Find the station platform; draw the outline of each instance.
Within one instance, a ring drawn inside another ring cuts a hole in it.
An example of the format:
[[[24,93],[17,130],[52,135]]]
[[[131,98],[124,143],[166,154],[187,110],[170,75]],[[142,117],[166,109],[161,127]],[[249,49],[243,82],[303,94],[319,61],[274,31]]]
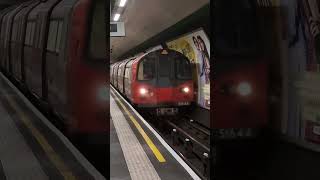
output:
[[[313,149],[313,150],[294,143],[290,140],[276,136],[270,136],[258,139],[250,143],[244,143],[240,146],[235,142],[231,143],[227,146],[224,146],[224,155],[222,154],[220,167],[214,167],[215,179],[224,180],[242,179],[263,180],[287,180],[291,179],[298,180],[320,179],[319,167],[320,157],[320,151]]]
[[[101,180],[105,179],[70,142],[67,138],[46,119],[1,73],[0,76],[0,180],[40,180],[53,179],[57,180],[61,179],[74,180]]]
[[[192,179],[201,179],[165,141],[150,124],[146,121],[144,119],[111,85],[110,87],[110,108],[111,118],[110,123],[111,127],[110,134],[110,179],[125,180],[129,179],[138,180],[155,180],[159,179],[166,180],[181,179],[185,180]]]

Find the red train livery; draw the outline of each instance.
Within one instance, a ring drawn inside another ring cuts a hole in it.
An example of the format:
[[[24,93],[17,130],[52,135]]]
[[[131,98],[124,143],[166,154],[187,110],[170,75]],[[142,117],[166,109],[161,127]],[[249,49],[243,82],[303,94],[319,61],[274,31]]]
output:
[[[0,11],[0,48],[1,70],[5,74],[18,86],[32,96],[40,106],[48,111],[57,115],[67,129],[67,133],[79,137],[97,137],[104,141],[108,128],[107,118],[108,116],[109,97],[107,88],[106,43],[107,41],[105,15],[107,5],[105,0],[33,0]]]
[[[193,79],[192,81],[191,66],[189,60],[182,54],[176,51],[167,49],[161,49],[152,52],[146,53],[138,57],[118,62],[112,65],[110,70],[111,84],[133,104],[141,108],[148,108],[155,109],[158,115],[167,114],[176,114],[185,107],[188,107],[192,102],[194,98]]]
[[[226,72],[217,75],[213,89],[214,95],[214,102],[220,105],[214,108],[213,117],[214,123],[212,124],[214,128],[259,128],[264,127],[267,123],[267,67],[265,63],[256,63],[252,64],[237,65],[242,68],[235,69],[230,72]]]
[[[266,50],[267,45],[264,41],[263,27],[258,23],[263,21],[258,13],[260,9],[255,1],[246,0],[238,1],[218,0],[212,5],[215,8],[213,18],[215,23],[213,31],[214,39],[213,44],[214,60],[214,84],[212,87],[213,94],[212,99],[213,108],[211,114],[211,125],[217,137],[222,138],[255,137],[261,130],[267,127],[268,121],[268,72],[269,60],[266,56]],[[235,6],[230,6],[231,2]]]

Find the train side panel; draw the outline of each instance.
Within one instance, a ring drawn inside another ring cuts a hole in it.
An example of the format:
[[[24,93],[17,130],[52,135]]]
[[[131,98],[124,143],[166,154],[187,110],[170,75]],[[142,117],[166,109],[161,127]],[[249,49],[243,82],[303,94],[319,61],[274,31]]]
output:
[[[46,48],[46,67],[48,83],[48,102],[54,111],[61,117],[65,120],[70,120],[69,109],[67,105],[67,94],[66,83],[67,75],[66,69],[68,61],[67,60],[68,55],[67,46],[68,29],[70,28],[70,17],[72,10],[72,8],[76,1],[74,0],[62,0],[53,10],[50,19],[49,25],[48,40]],[[69,124],[69,121],[64,123]]]
[[[72,25],[69,32],[68,46],[69,52],[67,68],[67,96],[69,97],[68,102],[72,116],[71,123],[71,130],[75,133],[93,136],[95,134],[99,136],[101,140],[105,140],[105,135],[109,129],[107,121],[108,113],[107,109],[109,105],[107,93],[107,74],[105,65],[106,63],[106,48],[103,49],[104,57],[98,62],[86,53],[89,48],[90,50],[90,36],[97,36],[97,33],[91,34],[89,33],[99,30],[99,32],[106,32],[103,15],[105,10],[104,1],[102,0],[95,1],[81,0],[73,7],[72,19],[71,21]],[[106,39],[102,39],[101,36],[93,39],[92,43],[106,43]],[[95,27],[91,23],[96,20]]]
[[[1,24],[0,41],[0,59],[1,57],[0,66],[3,71],[5,67],[4,53],[5,51],[4,47],[4,43],[6,35],[6,24],[8,13],[13,10],[16,6],[12,6],[14,7],[10,7],[2,11],[1,18]]]
[[[117,86],[120,93],[124,92],[123,91],[123,86],[122,81],[123,83],[123,78],[122,74],[124,69],[124,64],[125,62],[124,61],[120,63],[117,76]]]
[[[21,64],[16,62],[16,61],[18,54],[19,53],[16,53],[18,46],[17,48],[18,42],[18,38],[20,34],[19,32],[20,28],[18,22],[16,18],[18,15],[23,9],[31,4],[31,2],[25,2],[17,7],[14,11],[13,9],[9,22],[10,30],[8,33],[9,35],[7,45],[8,43],[8,48],[6,52],[6,61],[8,61],[8,67],[7,71],[11,74],[10,75],[16,79],[19,79],[14,77],[17,77],[13,75],[15,74],[17,68],[16,67],[20,65],[21,67]]]
[[[12,62],[13,70],[12,74],[15,79],[21,84],[23,84],[25,75],[24,68],[24,55],[23,50],[26,37],[26,27],[27,19],[28,15],[32,9],[40,3],[41,2],[32,2],[24,7],[15,17],[14,20],[17,24],[18,28],[17,36],[15,41],[15,45],[16,46],[11,49]]]

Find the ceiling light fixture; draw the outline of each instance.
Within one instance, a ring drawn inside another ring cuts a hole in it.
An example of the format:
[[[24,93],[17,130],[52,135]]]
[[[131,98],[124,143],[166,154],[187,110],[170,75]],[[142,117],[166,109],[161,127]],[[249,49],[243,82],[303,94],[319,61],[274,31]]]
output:
[[[114,15],[114,19],[112,20],[117,21],[118,21],[120,17],[120,14],[118,13]]]
[[[119,7],[124,7],[126,3],[127,0],[121,0],[119,4]]]

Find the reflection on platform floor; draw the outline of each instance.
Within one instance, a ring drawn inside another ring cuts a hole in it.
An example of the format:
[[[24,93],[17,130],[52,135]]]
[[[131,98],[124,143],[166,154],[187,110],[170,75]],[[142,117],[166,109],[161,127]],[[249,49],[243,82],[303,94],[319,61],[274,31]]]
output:
[[[291,179],[298,180],[305,180],[320,179],[319,169],[320,153],[309,150],[288,142],[280,140],[277,138],[272,139],[269,137],[267,138],[245,143],[241,146],[235,142],[232,145],[224,146],[222,158],[223,160],[222,164],[214,169],[215,174],[217,179],[222,180],[242,179],[255,180],[287,180]]]
[[[68,179],[72,180],[83,179],[89,180],[94,179],[104,179],[102,175],[93,167],[59,131],[32,106],[30,102],[23,97],[6,78],[1,75],[0,78],[0,180],[25,180]]]

